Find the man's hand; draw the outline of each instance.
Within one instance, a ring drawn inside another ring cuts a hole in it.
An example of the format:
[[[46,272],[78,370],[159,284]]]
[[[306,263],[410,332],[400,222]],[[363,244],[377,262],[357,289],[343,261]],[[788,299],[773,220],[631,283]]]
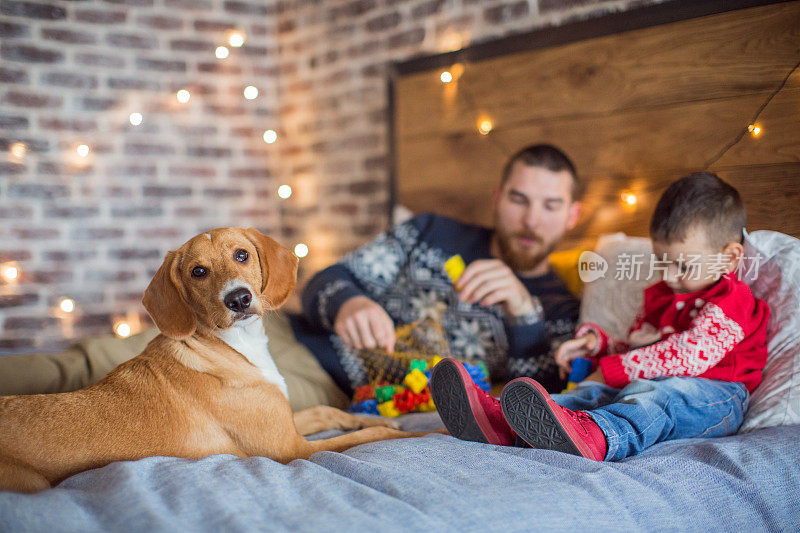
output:
[[[334,330],[342,339],[345,343],[355,349],[383,347],[392,354],[395,341],[395,333],[394,324],[391,318],[381,306],[366,296],[355,296],[345,301],[339,310],[334,321]]]
[[[468,265],[459,279],[456,287],[459,291],[459,298],[463,301],[486,306],[501,303],[508,315],[515,317],[523,316],[534,311],[535,309],[531,296],[525,287],[510,268],[499,259],[484,259],[474,261]]]
[[[562,343],[558,348],[555,355],[555,359],[560,369],[560,375],[563,380],[570,374],[572,362],[576,359],[582,357],[587,357],[596,348],[598,340],[594,333],[589,333],[580,337]]]

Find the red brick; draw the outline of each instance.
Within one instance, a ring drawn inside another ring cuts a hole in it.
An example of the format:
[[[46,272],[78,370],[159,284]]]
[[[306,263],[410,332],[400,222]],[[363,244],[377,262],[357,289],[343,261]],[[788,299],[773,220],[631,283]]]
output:
[[[66,18],[66,9],[60,6],[50,4],[35,2],[28,2],[12,0],[3,0],[0,4],[0,13],[6,15],[48,20],[60,20]]]
[[[398,26],[402,17],[398,12],[391,12],[374,18],[367,21],[366,28],[369,32],[376,32],[394,28]]]
[[[92,89],[96,88],[98,84],[98,80],[96,76],[89,74],[81,74],[70,72],[48,72],[41,75],[41,82],[46,85],[52,85],[61,87],[87,89]]]
[[[37,183],[20,183],[13,184],[8,187],[6,195],[10,198],[52,199],[59,198],[64,198],[69,196],[69,188],[63,185],[56,185]]]
[[[72,44],[93,44],[97,42],[97,38],[94,34],[80,31],[76,31],[60,28],[42,28],[40,33],[43,39],[62,42]]]
[[[126,63],[125,59],[121,57],[92,53],[79,53],[81,54],[76,54],[75,59],[78,64],[111,69],[121,69],[125,67]]]
[[[106,36],[106,42],[115,47],[141,49],[153,49],[158,47],[158,40],[152,37],[140,35],[117,33],[111,33]]]
[[[74,229],[71,233],[69,238],[77,240],[116,240],[124,237],[125,233],[124,229],[102,227],[98,228],[86,227],[80,227]]]
[[[29,121],[27,117],[23,116],[13,115],[0,114],[0,128],[9,130],[14,129],[27,129],[29,125]]]
[[[151,28],[166,30],[175,30],[183,28],[183,22],[180,18],[174,17],[150,15],[152,16],[143,16],[138,18],[137,21],[139,25]]]
[[[528,2],[524,0],[512,4],[496,6],[484,10],[483,15],[484,20],[492,24],[501,24],[514,21],[527,16],[529,9]],[[559,4],[563,5],[563,1],[559,0]]]
[[[70,119],[52,118],[40,118],[38,122],[40,128],[47,130],[56,131],[89,132],[97,131],[97,123],[93,120]]]
[[[0,206],[0,219],[27,219],[32,218],[33,214],[32,208],[19,206]],[[0,252],[0,262],[7,261],[10,259],[3,259],[3,252]],[[2,171],[2,166],[0,166],[0,171]]]
[[[154,59],[145,58],[136,58],[136,68],[139,70],[147,70],[161,72],[185,72],[187,69],[187,62],[180,60]]]
[[[0,295],[0,309],[14,307],[19,307],[28,306],[37,303],[39,300],[39,296],[34,293],[25,293],[23,294],[14,294]]]
[[[401,32],[390,37],[387,45],[392,49],[420,44],[425,38],[425,28],[417,28],[410,30]]]
[[[29,82],[29,78],[28,74],[25,70],[17,69],[13,69],[4,67],[0,67],[0,83],[5,83],[26,84]]]
[[[29,250],[0,250],[0,263],[4,262],[15,261],[25,261],[29,260],[33,256]]]
[[[0,47],[0,56],[7,61],[13,61],[35,63],[56,63],[64,61],[64,54],[57,50],[28,45],[13,43],[3,43]]]
[[[28,25],[12,23],[5,21],[0,21],[0,35],[2,35],[4,39],[8,39],[18,37],[27,37],[30,33],[30,28]]]
[[[111,24],[120,24],[125,22],[127,18],[126,12],[122,11],[115,11],[91,9],[83,9],[75,11],[75,18],[77,21],[97,24],[102,24],[106,25]]]

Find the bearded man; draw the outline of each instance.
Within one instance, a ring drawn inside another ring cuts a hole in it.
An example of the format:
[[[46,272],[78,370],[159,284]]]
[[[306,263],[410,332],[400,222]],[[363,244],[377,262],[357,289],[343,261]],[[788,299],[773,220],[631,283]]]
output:
[[[487,364],[493,382],[524,376],[532,377],[552,391],[559,392],[564,386],[551,352],[552,342],[572,336],[578,317],[579,303],[549,266],[547,258],[568,230],[576,225],[580,212],[581,183],[570,159],[561,150],[549,145],[531,145],[517,152],[506,164],[501,181],[493,196],[494,229],[474,226],[433,214],[418,215],[396,226],[314,276],[305,287],[302,297],[305,320],[294,317],[292,324],[296,334],[347,394],[366,382],[366,371],[357,350],[382,347],[391,352],[395,342],[395,327],[428,316],[441,316],[453,357]],[[446,260],[458,253],[468,265],[454,286],[442,268]]]

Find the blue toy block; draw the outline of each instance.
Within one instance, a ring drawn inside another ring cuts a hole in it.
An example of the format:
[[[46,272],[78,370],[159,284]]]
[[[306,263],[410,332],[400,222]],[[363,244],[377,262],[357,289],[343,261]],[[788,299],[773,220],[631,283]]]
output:
[[[378,403],[376,399],[371,399],[360,402],[355,403],[350,406],[350,411],[354,413],[373,414],[378,415]]]

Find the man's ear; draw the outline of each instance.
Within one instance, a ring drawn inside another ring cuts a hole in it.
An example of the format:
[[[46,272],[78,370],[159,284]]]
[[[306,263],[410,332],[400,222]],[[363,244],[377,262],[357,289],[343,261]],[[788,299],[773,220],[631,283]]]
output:
[[[252,228],[245,230],[246,235],[256,247],[261,268],[262,281],[261,294],[265,296],[272,309],[280,307],[288,298],[295,286],[299,259],[288,249],[281,245],[273,239]]]
[[[189,337],[195,332],[197,325],[196,316],[182,295],[180,286],[182,282],[177,270],[178,266],[177,255],[176,251],[169,251],[144,293],[142,301],[145,308],[157,326],[165,336],[177,340],[184,340]]]
[[[582,210],[582,203],[579,201],[573,201],[568,208],[569,212],[568,211],[567,227],[566,225],[567,230],[573,229],[577,224],[580,219],[581,214]]]

